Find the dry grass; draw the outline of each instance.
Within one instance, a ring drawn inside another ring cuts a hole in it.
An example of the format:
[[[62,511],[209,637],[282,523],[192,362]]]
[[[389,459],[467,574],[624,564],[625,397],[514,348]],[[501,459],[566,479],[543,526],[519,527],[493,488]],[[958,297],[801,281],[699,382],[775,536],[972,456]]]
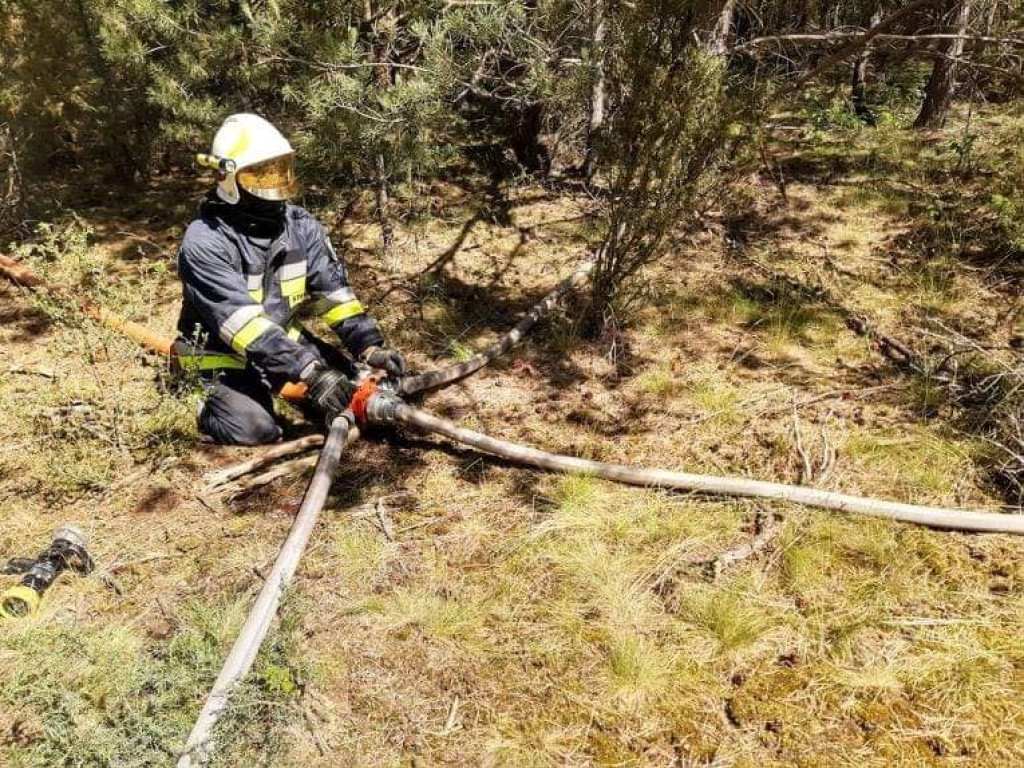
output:
[[[1023,553],[1017,539],[945,533],[786,507],[780,535],[767,552],[709,580],[701,564],[749,537],[752,504],[620,488],[591,478],[544,476],[410,439],[353,448],[275,632],[222,729],[222,765],[412,765],[556,766],[1014,764],[1024,759]],[[196,446],[188,398],[159,393],[153,363],[103,330],[0,284],[5,323],[0,328],[0,470],[0,551],[24,555],[41,548],[54,524],[75,519],[90,533],[102,579],[62,577],[33,621],[4,626],[0,663],[0,736],[9,765],[170,765],[291,519],[304,483],[298,478],[214,513],[192,495],[204,470],[240,459],[243,451]],[[798,469],[790,406],[835,389],[850,392],[799,407],[803,444],[818,459],[827,439],[839,455],[827,487],[936,504],[997,506],[975,467],[979,447],[937,419],[931,398],[893,371],[831,311],[770,286],[710,237],[685,254],[686,268],[651,275],[656,297],[627,332],[628,366],[607,359],[607,346],[577,338],[567,323],[546,327],[507,364],[429,398],[428,407],[500,436],[605,460],[793,480]],[[438,216],[399,227],[402,289],[378,306],[392,279],[375,263],[373,227],[349,223],[351,269],[358,289],[420,367],[478,350],[566,272],[585,249],[578,228],[549,223],[581,214],[587,201],[524,188],[511,200],[515,228],[480,221],[440,274],[419,274],[454,241],[464,219],[457,199]],[[979,273],[903,264],[894,273],[885,256],[907,226],[905,205],[870,170],[852,186],[791,179],[791,209],[772,210],[772,187],[763,188],[766,231],[748,245],[777,268],[822,279],[889,329],[908,327],[933,311],[991,318],[993,289]],[[154,236],[162,251],[106,236],[140,226],[81,213],[94,238],[65,233],[33,256],[36,266],[163,330],[173,325],[177,287],[165,267],[174,237]],[[397,541],[386,541],[373,517],[350,518],[345,511],[383,496]],[[876,155],[889,158],[893,138],[881,130]],[[856,280],[828,268],[823,242],[831,259],[861,277]],[[881,381],[894,389],[858,396]],[[524,244],[519,227],[539,233]]]

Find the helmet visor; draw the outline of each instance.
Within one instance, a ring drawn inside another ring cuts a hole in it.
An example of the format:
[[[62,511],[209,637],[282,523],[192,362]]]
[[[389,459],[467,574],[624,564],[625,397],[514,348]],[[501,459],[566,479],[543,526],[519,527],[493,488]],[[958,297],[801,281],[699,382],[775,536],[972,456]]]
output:
[[[298,187],[293,164],[293,154],[287,154],[245,167],[237,171],[236,179],[239,185],[254,196],[265,200],[278,201],[287,199],[297,192]]]

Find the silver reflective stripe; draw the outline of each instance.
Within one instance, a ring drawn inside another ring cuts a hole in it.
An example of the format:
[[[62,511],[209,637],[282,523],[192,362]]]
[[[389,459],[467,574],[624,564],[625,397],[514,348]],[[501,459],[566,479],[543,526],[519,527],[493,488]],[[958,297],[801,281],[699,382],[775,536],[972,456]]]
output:
[[[263,309],[261,305],[254,304],[244,306],[232,313],[220,326],[218,330],[220,336],[229,346],[236,334],[250,321],[254,318],[263,314]]]
[[[301,277],[305,275],[307,271],[307,261],[295,262],[297,263],[284,264],[279,271],[279,280],[284,281]]]
[[[247,275],[246,279],[247,283],[247,290],[252,291],[262,289],[263,273],[255,274]]]
[[[321,295],[323,300],[332,304],[339,304],[354,300],[356,299],[354,292],[351,287],[346,286],[333,291],[327,294]]]

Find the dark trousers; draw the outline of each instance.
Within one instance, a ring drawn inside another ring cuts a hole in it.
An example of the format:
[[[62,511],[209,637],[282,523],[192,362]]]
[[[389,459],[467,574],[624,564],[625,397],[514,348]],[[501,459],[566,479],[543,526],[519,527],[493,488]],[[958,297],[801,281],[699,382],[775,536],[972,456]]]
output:
[[[207,384],[207,395],[202,405],[198,420],[199,430],[219,444],[232,445],[259,445],[275,442],[281,438],[282,431],[275,417],[273,396],[270,388],[254,370],[225,371]]]
[[[243,370],[229,370],[218,373],[205,383],[206,394],[198,419],[199,430],[218,444],[233,445],[261,445],[278,441],[282,435],[282,430],[275,417],[273,395],[270,384],[258,373],[250,367]],[[305,332],[298,343],[313,347],[326,364],[344,371],[350,376],[355,376],[355,370],[350,359],[335,348]]]

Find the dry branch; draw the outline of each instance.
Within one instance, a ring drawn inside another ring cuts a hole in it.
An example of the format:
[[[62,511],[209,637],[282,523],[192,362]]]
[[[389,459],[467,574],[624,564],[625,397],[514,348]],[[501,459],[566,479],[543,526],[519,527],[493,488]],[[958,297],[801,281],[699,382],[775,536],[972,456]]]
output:
[[[759,554],[767,548],[776,537],[781,529],[781,519],[766,511],[758,511],[754,520],[754,537],[735,548],[718,555],[708,566],[709,575],[713,579],[717,578],[723,571],[743,561]]]
[[[803,446],[802,438],[796,403],[795,393],[792,402],[792,411],[793,427],[796,451],[801,461],[801,468],[798,477],[798,485],[809,484],[813,479],[813,470],[811,462],[808,455]]]
[[[235,479],[256,471],[271,464],[276,460],[322,446],[324,441],[324,436],[320,434],[314,434],[293,441],[277,444],[257,457],[227,468],[209,473],[205,477],[206,486],[204,491],[208,493],[213,491]]]
[[[827,288],[819,283],[808,284],[771,268],[755,259],[751,258],[749,262],[772,280],[784,283],[797,294],[826,304],[840,315],[851,330],[876,342],[881,353],[893,362],[922,374],[929,373],[922,357],[902,341],[880,330],[865,317],[854,312],[833,296]]]
[[[862,397],[880,392],[900,388],[898,384],[887,384],[858,389],[851,388],[832,390],[795,402],[796,408],[802,408],[809,405],[835,398]],[[787,405],[754,414],[751,418],[761,418],[773,416],[790,411],[793,406]]]
[[[829,68],[861,50],[877,37],[895,26],[897,22],[936,2],[936,0],[916,0],[885,18],[820,62],[813,68],[795,81],[791,87],[783,91],[782,96],[788,97],[800,90],[805,84]]]
[[[318,456],[314,454],[282,463],[265,472],[219,488],[220,492],[224,493],[228,499],[234,499],[251,492],[280,478],[305,471],[315,466]],[[274,460],[270,459],[267,463]]]
[[[737,52],[767,44],[791,42],[828,42],[842,40],[857,39],[866,34],[867,30],[850,32],[833,32],[817,34],[795,34],[759,37],[733,46],[732,51]],[[986,44],[998,44],[1018,46],[1024,46],[1024,40],[1016,38],[944,33],[908,35],[888,34],[874,34],[873,39],[908,42],[961,40]]]

